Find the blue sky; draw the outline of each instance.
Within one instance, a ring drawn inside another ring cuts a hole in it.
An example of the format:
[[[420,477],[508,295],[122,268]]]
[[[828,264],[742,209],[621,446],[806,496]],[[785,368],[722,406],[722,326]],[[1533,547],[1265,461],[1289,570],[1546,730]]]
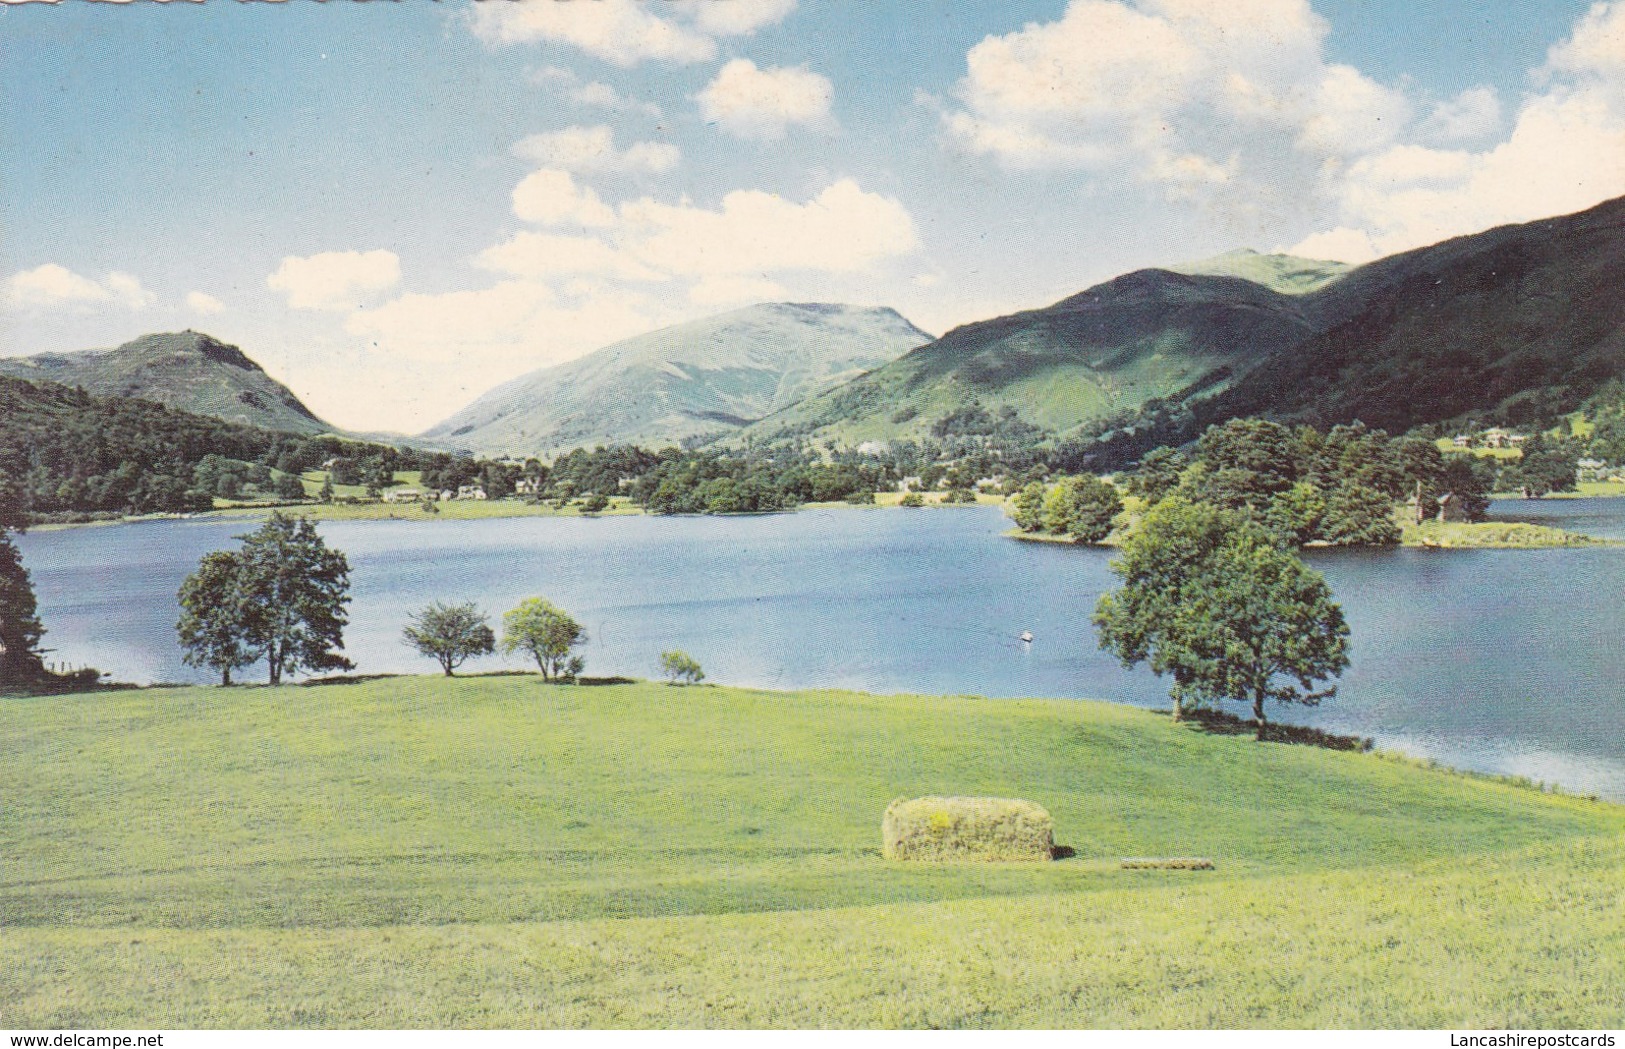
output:
[[[239,344],[338,426],[421,431],[499,381],[651,328],[766,299],[892,305],[929,330],[1050,302],[1132,268],[1199,258],[1243,246],[1359,261],[1499,224],[1567,212],[1625,193],[1625,3],[1318,0],[1052,0],[994,3],[854,3],[830,0],[498,0],[436,4],[0,2],[0,355],[114,345],[147,331],[198,328]]]

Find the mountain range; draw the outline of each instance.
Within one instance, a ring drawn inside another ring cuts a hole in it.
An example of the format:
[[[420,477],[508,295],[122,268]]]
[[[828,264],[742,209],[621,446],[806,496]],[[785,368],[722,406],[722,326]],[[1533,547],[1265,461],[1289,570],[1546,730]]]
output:
[[[424,438],[477,452],[545,454],[601,444],[631,443],[654,447],[674,445],[688,438],[736,431],[770,414],[843,383],[932,339],[891,309],[812,303],[774,303],[757,305],[670,327],[620,342],[565,364],[535,371],[492,390],[455,415],[424,433]]]
[[[955,329],[883,367],[758,423],[745,436],[765,442],[793,436],[835,446],[921,436],[935,420],[970,406],[1014,408],[1025,421],[1077,441],[1117,441],[1130,452],[1191,439],[1207,424],[1247,414],[1326,425],[1357,420],[1398,431],[1475,414],[1515,423],[1571,410],[1609,379],[1625,376],[1625,208],[1624,197],[1578,214],[1491,230],[1353,267],[1239,252],[1192,266],[1136,271],[1045,307]]]
[[[730,442],[809,439],[833,447],[927,435],[936,423],[967,408],[1010,410],[1071,446],[1109,450],[1081,462],[1112,467],[1158,443],[1180,444],[1211,423],[1251,414],[1324,425],[1357,420],[1398,432],[1422,424],[1476,419],[1518,424],[1573,410],[1606,383],[1625,376],[1625,197],[1578,214],[1494,229],[1358,266],[1242,251],[1202,262],[1127,273],[1045,307],[969,324],[933,339],[890,309],[802,303],[761,304],[628,339],[566,364],[535,371],[491,391],[414,441],[482,453],[550,454],[601,444],[665,445],[718,434]],[[270,429],[314,434],[333,430],[237,348],[191,331],[144,336],[116,349],[0,359],[0,374],[63,383],[102,396],[150,399],[177,409]]]
[[[301,400],[239,349],[203,333],[186,332],[148,334],[113,349],[0,358],[0,375],[80,387],[93,396],[143,399],[197,415],[204,415],[267,429],[308,434],[332,432],[334,428],[317,417]]]

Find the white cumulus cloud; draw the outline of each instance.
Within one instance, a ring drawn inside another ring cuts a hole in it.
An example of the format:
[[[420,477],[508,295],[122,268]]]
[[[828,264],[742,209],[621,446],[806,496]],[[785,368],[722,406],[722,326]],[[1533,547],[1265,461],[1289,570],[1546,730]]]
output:
[[[542,225],[556,226],[571,225],[585,227],[598,227],[612,225],[616,219],[614,213],[591,188],[578,185],[568,171],[545,168],[533,172],[518,184],[512,194],[513,211],[519,218]]]
[[[1073,0],[1059,20],[984,39],[967,53],[967,71],[944,118],[950,141],[971,152],[989,155],[1010,168],[1064,168],[1127,176],[1161,188],[1175,197],[1204,193],[1231,207],[1286,210],[1354,157],[1392,142],[1410,119],[1410,105],[1400,93],[1324,56],[1325,22],[1302,0]]]
[[[636,281],[660,281],[664,275],[647,267],[625,252],[595,237],[525,231],[481,252],[474,263],[482,268],[518,277],[549,278],[587,274]]]
[[[783,20],[796,7],[796,0],[672,0],[660,4],[639,0],[489,0],[475,4],[470,24],[477,37],[492,46],[548,41],[568,44],[606,62],[629,68],[645,61],[662,61],[682,64],[709,61],[716,56],[716,37],[747,35]]]
[[[895,199],[864,191],[851,179],[841,179],[805,203],[797,203],[763,191],[735,191],[724,196],[719,210],[659,203],[647,198],[621,206],[621,218],[630,251],[643,263],[672,274],[698,277],[806,270],[833,273],[854,272],[916,251],[919,241],[910,213]]]
[[[628,68],[648,59],[685,64],[712,60],[717,50],[712,37],[659,15],[657,6],[637,0],[530,0],[526,2],[499,1],[474,4],[472,27],[476,35],[488,44],[509,44],[552,41],[570,44],[602,60]]]
[[[194,312],[203,316],[212,316],[224,312],[226,308],[225,304],[215,297],[199,291],[192,291],[186,297],[186,305]]]
[[[137,311],[149,307],[157,300],[135,277],[123,272],[113,271],[99,281],[81,275],[59,264],[47,263],[32,269],[13,274],[4,284],[4,302],[12,308],[44,310],[64,308],[82,310],[109,305]]]
[[[742,138],[765,139],[783,138],[791,125],[821,126],[829,123],[833,88],[828,78],[804,68],[772,67],[762,69],[747,59],[736,59],[724,65],[713,80],[696,96],[703,118]]]
[[[557,131],[528,136],[513,147],[515,155],[544,167],[577,173],[642,172],[658,173],[669,170],[679,163],[681,156],[679,149],[671,144],[646,141],[636,142],[623,151],[616,148],[612,129],[605,125],[573,126]]]
[[[1355,162],[1337,186],[1335,226],[1300,243],[1293,251],[1361,261],[1495,226],[1578,211],[1625,192],[1625,2],[1595,4],[1579,22],[1570,37],[1552,48],[1547,64],[1535,73],[1541,88],[1524,99],[1504,140],[1476,152],[1399,143]]]
[[[747,35],[767,26],[779,23],[795,9],[797,0],[675,0],[675,7],[690,16],[701,31],[717,36]]]
[[[306,257],[290,256],[283,258],[277,270],[267,278],[267,286],[286,295],[289,307],[297,309],[337,310],[351,308],[395,286],[401,279],[399,258],[387,249],[364,252],[352,251],[326,252]]]
[[[1503,130],[1503,113],[1499,95],[1493,88],[1482,86],[1466,89],[1454,98],[1437,104],[1418,128],[1418,136],[1427,141],[1447,144],[1474,141]]]

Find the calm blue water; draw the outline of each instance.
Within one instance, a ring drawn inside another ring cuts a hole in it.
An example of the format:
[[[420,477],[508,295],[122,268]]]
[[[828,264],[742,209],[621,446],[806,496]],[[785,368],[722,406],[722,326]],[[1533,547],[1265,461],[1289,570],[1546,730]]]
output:
[[[326,523],[320,530],[351,561],[353,598],[346,650],[362,672],[434,672],[435,666],[400,644],[405,614],[434,599],[478,602],[495,619],[525,596],[545,595],[588,626],[588,674],[654,676],[659,651],[680,646],[700,661],[713,682],[770,687],[832,686],[872,691],[1098,698],[1165,707],[1166,687],[1147,671],[1128,672],[1098,651],[1088,617],[1099,594],[1112,585],[1106,551],[1013,542],[999,535],[1008,525],[998,510],[984,507],[914,511],[836,510],[746,518],[626,518]],[[1344,605],[1353,633],[1353,663],[1335,700],[1316,710],[1276,708],[1273,717],[1351,733],[1458,766],[1524,775],[1625,801],[1625,550],[1324,552],[1312,556]],[[20,544],[38,591],[54,660],[95,665],[123,681],[207,681],[212,677],[181,665],[174,637],[177,587],[205,552],[227,546],[250,525],[174,521],[27,534]],[[1625,499],[1497,504],[1497,512],[1625,538]],[[464,672],[522,666],[493,658],[466,665]]]

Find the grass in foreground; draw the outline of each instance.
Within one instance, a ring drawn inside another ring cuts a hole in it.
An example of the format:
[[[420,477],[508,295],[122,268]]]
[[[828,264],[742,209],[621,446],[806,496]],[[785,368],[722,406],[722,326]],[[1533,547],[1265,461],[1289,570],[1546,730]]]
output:
[[[514,677],[400,678],[320,687],[155,690],[0,702],[1,994],[7,1024],[21,1027],[730,1025],[1615,1027],[1625,1019],[1625,809],[1361,755],[1209,735],[1146,711],[1097,703],[762,692],[640,684],[563,688]],[[880,816],[893,798],[931,794],[1022,797],[1048,808],[1071,859],[1045,864],[888,864],[880,858]],[[1214,871],[1121,870],[1122,857],[1211,856]]]

